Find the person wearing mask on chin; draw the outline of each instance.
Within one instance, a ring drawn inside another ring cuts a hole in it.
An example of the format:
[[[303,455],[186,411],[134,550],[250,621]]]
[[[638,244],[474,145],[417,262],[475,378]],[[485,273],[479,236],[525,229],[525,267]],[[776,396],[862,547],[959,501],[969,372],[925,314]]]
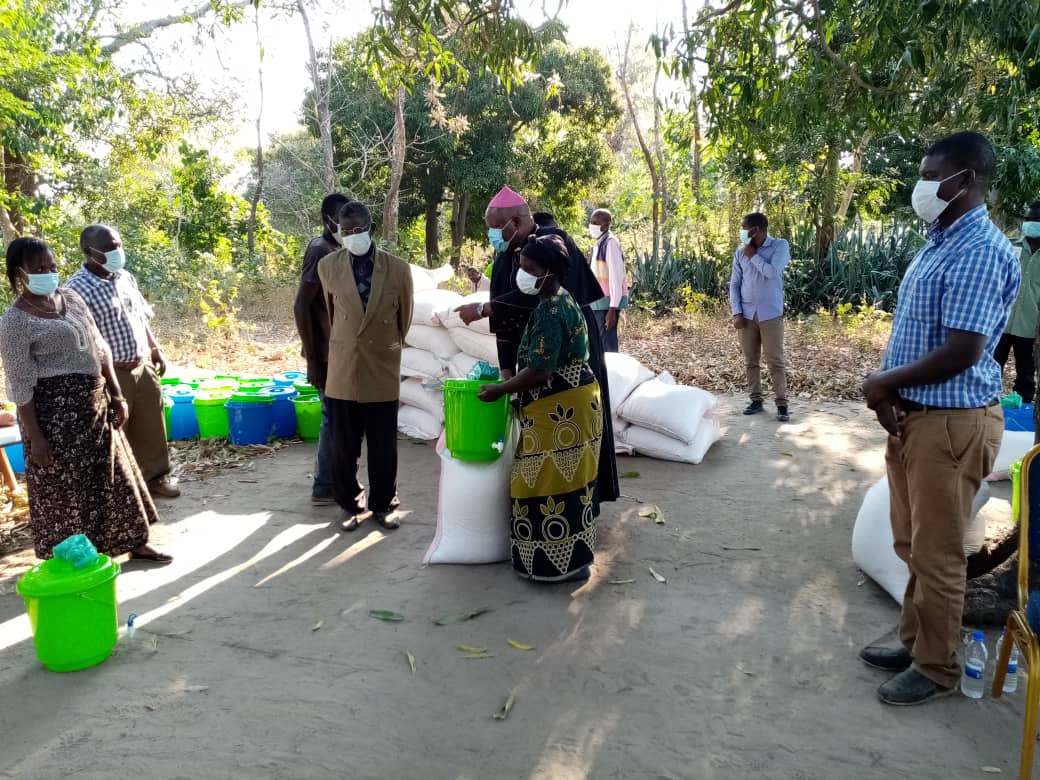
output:
[[[599,468],[593,496],[594,511],[598,514],[600,502],[616,501],[620,495],[610,404],[608,378],[603,346],[591,304],[603,297],[603,292],[584,255],[569,235],[558,226],[552,214],[543,211],[533,215],[526,200],[508,187],[503,187],[488,205],[485,214],[489,242],[496,254],[492,267],[490,302],[480,304],[464,304],[457,309],[464,322],[468,324],[485,317],[490,318],[490,329],[496,335],[500,370],[505,381],[515,376],[519,351],[527,324],[539,301],[537,296],[526,294],[517,285],[521,251],[531,237],[557,236],[563,243],[570,259],[562,286],[579,306],[588,330],[589,366],[599,384],[603,418],[602,445],[599,450]]]
[[[763,412],[764,404],[761,383],[761,361],[763,356],[769,371],[776,400],[776,420],[787,423],[790,419],[787,395],[786,360],[784,350],[784,270],[792,258],[788,241],[768,235],[768,218],[762,213],[752,213],[743,218],[740,234],[741,245],[735,253],[730,284],[730,292],[733,321],[745,360],[750,402],[744,411],[745,416]]]
[[[372,220],[368,208],[360,202],[347,202],[338,216],[343,248],[319,260],[318,273],[331,326],[325,396],[330,428],[334,499],[346,514],[340,525],[343,531],[354,532],[369,515],[383,529],[399,528],[395,512],[399,504],[397,492],[397,434],[402,344],[411,324],[413,309],[413,281],[408,263],[374,246],[370,233]],[[367,441],[369,492],[357,480],[362,446]]]
[[[1031,205],[1025,214],[1022,226],[1022,243],[1020,262],[1022,280],[1021,287],[1004,332],[995,350],[995,358],[1003,371],[1013,349],[1015,355],[1016,377],[1013,390],[1020,395],[1024,403],[1033,403],[1036,390],[1036,364],[1034,358],[1034,349],[1040,311],[1040,199]]]
[[[877,689],[881,701],[894,705],[916,705],[955,691],[961,675],[958,657],[967,565],[962,543],[973,500],[985,476],[991,472],[1005,426],[999,400],[1002,388],[1001,371],[993,355],[1019,289],[1021,274],[1017,252],[989,217],[985,203],[996,162],[995,150],[983,135],[963,131],[939,140],[924,154],[912,196],[913,209],[928,226],[928,241],[911,262],[900,286],[890,339],[881,369],[870,374],[863,386],[866,402],[889,435],[886,454],[895,553],[908,565],[910,576],[903,602],[897,646],[876,642],[860,651],[866,665],[896,674]]]
[[[590,263],[600,284],[604,298],[591,304],[603,343],[604,352],[619,352],[618,323],[619,313],[628,307],[628,289],[624,257],[619,240],[611,233],[612,215],[607,209],[598,209],[591,214],[588,232],[595,242],[590,254]]]
[[[329,420],[324,399],[324,391],[328,368],[329,341],[331,326],[318,272],[318,264],[321,259],[341,248],[341,238],[338,217],[341,209],[350,199],[341,193],[332,193],[324,198],[321,205],[322,234],[310,240],[304,255],[300,282],[294,305],[294,317],[302,348],[302,357],[306,360],[308,381],[317,389],[322,400],[322,418],[319,433],[318,448],[311,493],[311,503],[316,506],[335,505],[331,464]]]
[[[155,313],[140,292],[133,274],[125,269],[126,255],[120,235],[114,228],[94,223],[82,230],[80,237],[80,246],[84,259],[84,266],[68,279],[66,286],[80,295],[86,303],[110,349],[119,384],[126,398],[129,412],[125,433],[143,476],[153,497],[177,498],[181,492],[170,475],[171,466],[165,432],[164,409],[160,378],[166,371],[165,357],[149,324]]]

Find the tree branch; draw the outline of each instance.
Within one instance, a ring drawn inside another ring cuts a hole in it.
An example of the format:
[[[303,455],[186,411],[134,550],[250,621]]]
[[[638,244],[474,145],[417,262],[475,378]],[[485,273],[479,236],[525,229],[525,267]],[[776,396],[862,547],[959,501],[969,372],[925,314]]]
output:
[[[112,40],[101,48],[102,55],[110,56],[126,46],[146,38],[156,31],[190,21],[196,21],[213,11],[218,2],[217,0],[208,0],[194,9],[181,14],[175,14],[143,22],[110,36],[103,36]],[[237,0],[229,5],[223,6],[230,9],[246,7],[253,4],[253,0]]]

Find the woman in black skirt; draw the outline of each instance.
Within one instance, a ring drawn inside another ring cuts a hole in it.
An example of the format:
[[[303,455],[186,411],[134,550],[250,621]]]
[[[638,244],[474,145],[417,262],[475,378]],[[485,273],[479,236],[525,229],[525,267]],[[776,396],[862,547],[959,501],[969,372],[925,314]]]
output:
[[[129,414],[111,364],[111,354],[83,300],[73,291],[60,289],[55,257],[45,241],[22,237],[9,244],[6,255],[6,273],[17,298],[0,320],[0,345],[9,399],[17,405],[25,449],[30,525],[37,557],[51,558],[54,546],[72,534],[84,533],[99,551],[115,556],[130,552],[131,558],[168,565],[173,559],[148,546],[149,526],[159,518],[121,428]]]

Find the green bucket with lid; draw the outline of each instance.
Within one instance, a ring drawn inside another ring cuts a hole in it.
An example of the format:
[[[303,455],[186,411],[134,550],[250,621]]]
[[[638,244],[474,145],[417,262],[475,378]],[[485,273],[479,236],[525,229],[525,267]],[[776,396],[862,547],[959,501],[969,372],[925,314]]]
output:
[[[199,435],[201,439],[227,438],[230,432],[228,418],[225,405],[231,397],[231,393],[226,391],[214,392],[201,391],[192,402],[194,407],[199,427]]]
[[[291,400],[296,413],[298,435],[303,441],[314,442],[319,440],[322,417],[322,403],[319,397],[315,395],[300,395]]]
[[[116,593],[116,579],[121,567],[107,555],[100,554],[97,563],[77,570],[72,563],[54,558],[32,567],[18,582],[17,590],[24,600],[31,626],[38,659],[47,669],[57,672],[72,672],[98,665],[110,656],[118,640],[118,623]]]
[[[477,398],[482,386],[501,383],[497,381],[461,379],[450,379],[444,382],[443,388],[446,448],[455,459],[474,462],[488,462],[496,460],[502,453],[508,438],[508,428],[510,416],[509,397],[505,396],[492,403],[486,403]]]
[[[308,382],[306,381],[297,381],[293,385],[301,397],[308,396],[318,396],[318,389]]]

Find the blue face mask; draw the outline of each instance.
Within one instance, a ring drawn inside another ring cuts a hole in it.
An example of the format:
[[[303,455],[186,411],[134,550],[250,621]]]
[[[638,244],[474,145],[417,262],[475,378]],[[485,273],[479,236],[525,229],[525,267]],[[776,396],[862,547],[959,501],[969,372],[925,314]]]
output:
[[[1040,238],[1040,221],[1026,221],[1022,223],[1022,232],[1025,237],[1035,239]]]
[[[26,274],[27,280],[26,286],[29,292],[35,295],[46,296],[53,294],[59,286],[60,278],[58,273],[43,273],[41,274]]]
[[[493,249],[497,252],[505,252],[509,246],[509,242],[503,238],[503,230],[499,228],[490,228],[488,231],[488,239]]]

